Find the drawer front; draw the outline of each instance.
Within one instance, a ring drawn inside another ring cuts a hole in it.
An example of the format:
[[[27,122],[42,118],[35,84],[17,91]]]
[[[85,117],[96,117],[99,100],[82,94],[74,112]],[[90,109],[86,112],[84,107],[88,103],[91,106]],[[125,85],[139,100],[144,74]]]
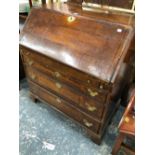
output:
[[[53,79],[48,77],[49,76],[44,75],[36,70],[29,67],[26,67],[26,71],[29,78],[33,81],[45,88],[60,95],[65,98],[71,103],[75,106],[79,107],[83,110],[91,115],[92,115],[97,118],[101,119],[104,108],[104,104],[103,104],[96,102],[95,101],[84,96],[78,92],[74,92],[76,91],[72,88]]]
[[[42,100],[53,106],[57,109],[59,110],[74,120],[75,120],[84,126],[97,133],[99,128],[100,123],[95,121],[95,120],[86,115],[74,107],[69,104],[63,99],[52,93],[48,91],[43,88],[42,88],[30,81],[29,80],[30,90],[33,94],[37,96]]]
[[[91,76],[76,70],[63,64],[49,58],[38,53],[31,51],[27,50],[25,48],[21,50],[23,51],[22,52],[26,57],[26,54],[29,58],[31,63],[30,64],[34,61],[39,63],[46,68],[54,72],[58,72],[63,78],[63,80],[67,80],[67,82],[71,82],[72,85],[74,85],[80,89],[81,89],[85,88],[84,91],[84,92],[89,94],[92,97],[96,99],[100,99],[102,102],[106,93],[107,94],[109,89],[110,89],[106,82],[101,82],[101,81]],[[86,92],[85,90],[86,89]]]
[[[80,91],[90,97],[94,99],[104,103],[105,99],[106,99],[107,93],[90,87],[87,87],[82,84],[76,82],[72,80],[69,80],[71,79],[60,71],[53,67],[54,68],[50,68],[46,67],[35,60],[26,56],[24,56],[24,60],[26,65],[30,66],[36,69],[50,77],[52,77],[52,78],[67,84],[73,87],[79,91]]]

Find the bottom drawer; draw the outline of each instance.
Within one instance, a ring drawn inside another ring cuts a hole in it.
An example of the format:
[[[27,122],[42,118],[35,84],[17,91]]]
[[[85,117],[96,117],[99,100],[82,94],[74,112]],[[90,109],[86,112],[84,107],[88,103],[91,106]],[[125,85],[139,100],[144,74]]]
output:
[[[98,133],[98,131],[100,123],[95,120],[91,118],[87,115],[85,114],[75,107],[74,107],[68,103],[63,99],[62,99],[56,95],[51,93],[52,92],[47,91],[46,89],[42,88],[36,84],[32,83],[34,82],[29,81],[30,91],[40,99],[46,102],[54,107],[58,110],[65,114],[74,120],[78,122],[84,126],[97,133]]]

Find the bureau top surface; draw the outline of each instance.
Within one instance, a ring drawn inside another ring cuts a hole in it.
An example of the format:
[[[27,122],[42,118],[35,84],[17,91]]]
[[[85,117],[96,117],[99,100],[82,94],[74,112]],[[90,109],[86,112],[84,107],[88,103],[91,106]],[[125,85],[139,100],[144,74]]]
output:
[[[120,65],[124,58],[126,54],[134,32],[133,27],[125,25],[116,23],[101,19],[97,19],[86,16],[82,16],[81,14],[68,12],[61,12],[52,8],[48,9],[44,7],[42,8],[32,9],[30,14],[26,22],[22,32],[20,36],[20,45],[28,48],[45,55],[69,66],[86,73],[98,78],[104,81],[109,82],[115,81],[114,80]]]

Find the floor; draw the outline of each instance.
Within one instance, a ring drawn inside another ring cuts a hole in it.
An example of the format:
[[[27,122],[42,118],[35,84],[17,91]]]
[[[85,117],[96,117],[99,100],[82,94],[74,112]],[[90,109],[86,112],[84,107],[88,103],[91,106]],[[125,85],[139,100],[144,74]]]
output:
[[[20,155],[110,155],[116,137],[118,133],[117,127],[123,112],[124,108],[120,107],[113,119],[112,122],[107,129],[105,136],[103,138],[101,145],[97,145],[90,140],[87,136],[84,129],[74,123],[69,119],[65,117],[61,114],[52,109],[49,105],[44,104],[40,102],[35,104],[29,97],[27,81],[25,79],[21,81],[21,89],[19,93],[19,116],[20,120],[19,129],[19,147]]]

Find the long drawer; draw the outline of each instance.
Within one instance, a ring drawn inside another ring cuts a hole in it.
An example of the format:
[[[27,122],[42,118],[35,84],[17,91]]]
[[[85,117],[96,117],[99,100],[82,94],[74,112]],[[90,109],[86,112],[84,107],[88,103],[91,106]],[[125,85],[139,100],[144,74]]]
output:
[[[54,94],[41,87],[36,84],[32,83],[34,82],[29,81],[30,91],[39,98],[44,101],[53,106],[60,111],[67,115],[71,118],[75,120],[84,126],[97,133],[99,129],[100,123],[91,118],[87,115],[82,112],[78,109],[73,106],[70,106],[70,104],[68,104],[68,102]]]
[[[110,89],[107,83],[101,81],[91,76],[76,70],[72,68],[67,66],[47,57],[40,54],[36,52],[28,51],[27,49],[23,48],[22,51],[25,63],[32,65],[37,68],[41,69],[48,74],[52,76],[60,79],[71,84],[71,85],[76,87],[89,95],[89,96],[101,101],[103,101],[108,93],[109,89]],[[39,66],[39,67],[36,65],[41,64],[42,67]],[[29,57],[26,57],[27,56]]]
[[[99,119],[101,119],[102,116],[104,111],[104,104],[102,104],[93,100],[89,98],[84,96],[79,92],[74,92],[76,91],[72,88],[53,79],[41,73],[36,70],[29,67],[25,67],[26,69],[27,76],[33,81],[40,85],[41,86],[49,90],[50,91],[54,92],[60,95],[64,98],[68,100],[69,102],[75,106],[80,107],[82,110]]]

